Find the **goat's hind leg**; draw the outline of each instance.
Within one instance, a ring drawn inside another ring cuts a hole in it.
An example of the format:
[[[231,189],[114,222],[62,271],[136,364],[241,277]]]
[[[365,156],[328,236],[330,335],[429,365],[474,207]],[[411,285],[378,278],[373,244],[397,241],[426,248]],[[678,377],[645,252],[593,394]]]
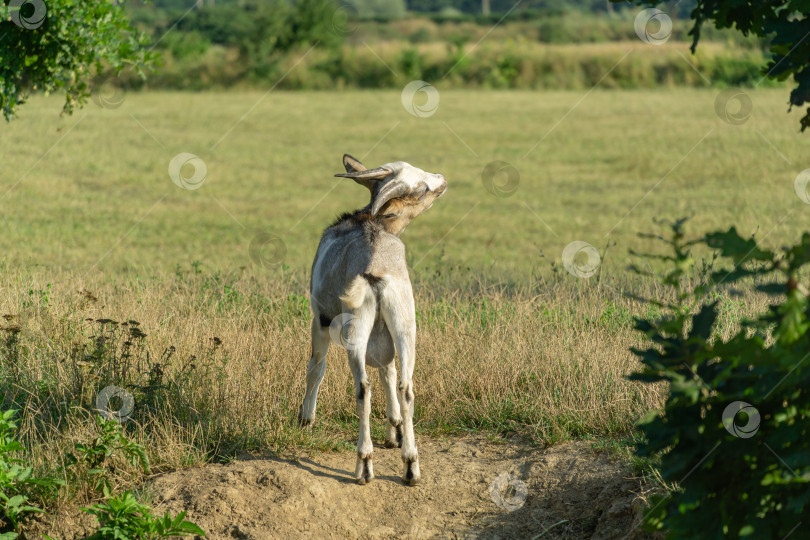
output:
[[[402,446],[402,419],[400,407],[397,397],[397,376],[395,364],[393,360],[386,365],[378,368],[379,373],[386,399],[386,410],[388,422],[385,443],[386,447],[393,448]]]
[[[307,386],[304,399],[299,411],[298,417],[299,425],[305,426],[310,424],[315,419],[316,404],[319,387],[324,377],[326,365],[326,356],[330,345],[329,326],[324,326],[319,322],[319,317],[314,317],[312,324],[312,354],[308,364],[307,377]]]
[[[413,424],[414,402],[415,397],[413,387],[412,377],[414,361],[414,337],[403,336],[397,339],[397,344],[401,357],[401,376],[399,388],[402,423],[401,429],[402,435],[402,459],[404,466],[404,471],[402,477],[403,482],[412,486],[417,484],[421,477]]]
[[[366,371],[366,349],[373,322],[373,310],[371,316],[367,313],[363,314],[356,312],[352,319],[346,344],[348,351],[348,360],[355,384],[357,411],[359,419],[359,432],[355,478],[360,485],[364,485],[374,479],[372,459],[373,445],[371,438],[370,427],[371,396],[369,380]]]
[[[400,401],[402,444],[402,457],[404,468],[402,479],[405,483],[412,486],[417,484],[421,478],[413,425],[414,402],[415,398],[412,379],[415,362],[415,348],[416,328],[412,293],[409,284],[386,288],[384,292],[381,312],[392,335],[400,361],[400,383],[398,388]]]

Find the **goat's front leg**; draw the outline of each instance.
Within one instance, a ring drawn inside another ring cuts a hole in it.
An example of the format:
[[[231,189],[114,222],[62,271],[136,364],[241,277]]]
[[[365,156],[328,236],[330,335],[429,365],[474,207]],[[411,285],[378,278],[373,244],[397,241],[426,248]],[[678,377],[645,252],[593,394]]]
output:
[[[313,319],[311,328],[312,340],[312,353],[308,365],[306,380],[307,386],[303,402],[299,410],[298,420],[300,425],[305,426],[310,424],[315,418],[317,394],[325,373],[326,363],[326,356],[330,345],[329,326],[323,327],[317,316]]]
[[[373,310],[370,317],[356,314],[351,321],[346,344],[348,351],[349,364],[355,383],[355,394],[357,405],[357,412],[359,419],[359,432],[355,478],[360,485],[364,485],[374,479],[372,459],[373,447],[370,430],[371,394],[365,363],[368,339],[373,323]]]

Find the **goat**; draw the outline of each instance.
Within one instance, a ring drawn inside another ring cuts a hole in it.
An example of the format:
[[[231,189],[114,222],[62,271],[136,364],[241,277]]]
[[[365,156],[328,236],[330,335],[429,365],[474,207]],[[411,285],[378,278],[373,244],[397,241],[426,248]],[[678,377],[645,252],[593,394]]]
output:
[[[346,172],[334,176],[350,178],[371,191],[371,202],[360,210],[344,214],[324,231],[313,262],[310,287],[313,316],[312,327],[312,352],[307,371],[305,396],[299,411],[299,423],[306,426],[314,420],[318,390],[325,373],[325,360],[330,343],[330,327],[341,329],[341,344],[348,349],[348,362],[354,379],[359,425],[355,478],[361,486],[373,480],[372,445],[369,422],[371,397],[366,365],[378,368],[387,403],[386,447],[401,447],[404,466],[403,481],[409,485],[416,485],[420,478],[418,455],[413,429],[414,392],[412,378],[415,359],[415,310],[412,288],[405,259],[405,247],[399,236],[411,220],[432,206],[433,202],[446,191],[447,183],[444,176],[423,171],[404,162],[389,163],[374,169],[368,169],[347,153],[342,159]],[[400,357],[400,382],[396,387],[395,351]]]

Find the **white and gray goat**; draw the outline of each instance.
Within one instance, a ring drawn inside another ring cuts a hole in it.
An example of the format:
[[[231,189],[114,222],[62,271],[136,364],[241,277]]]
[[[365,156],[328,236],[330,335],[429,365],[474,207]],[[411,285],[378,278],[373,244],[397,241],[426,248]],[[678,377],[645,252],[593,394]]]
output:
[[[349,178],[371,190],[371,201],[367,206],[352,213],[346,213],[324,231],[314,259],[311,278],[312,334],[312,354],[308,364],[306,393],[299,414],[299,422],[305,426],[314,420],[318,389],[325,372],[327,352],[330,344],[330,327],[337,318],[341,334],[341,341],[348,351],[348,362],[354,379],[359,425],[355,478],[362,486],[373,479],[372,454],[373,449],[369,423],[371,394],[366,366],[378,368],[387,403],[386,447],[401,447],[404,466],[403,481],[413,486],[421,479],[413,427],[414,395],[412,378],[415,360],[415,310],[412,288],[406,263],[405,247],[399,236],[411,220],[432,206],[433,202],[445,192],[447,185],[444,176],[423,171],[404,162],[389,163],[370,170],[348,154],[342,160],[347,172],[335,176]],[[395,351],[400,357],[400,382],[396,385]]]

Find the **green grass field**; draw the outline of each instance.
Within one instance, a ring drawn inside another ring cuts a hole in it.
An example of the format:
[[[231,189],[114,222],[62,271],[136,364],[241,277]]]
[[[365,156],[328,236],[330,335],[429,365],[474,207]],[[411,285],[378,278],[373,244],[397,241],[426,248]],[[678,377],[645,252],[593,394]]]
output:
[[[807,166],[803,141],[786,111],[786,90],[750,91],[754,106],[751,119],[740,127],[724,123],[715,113],[716,90],[556,92],[552,93],[441,91],[437,114],[426,118],[413,117],[401,105],[399,92],[185,94],[181,93],[128,94],[118,110],[101,109],[92,104],[72,117],[58,119],[58,99],[34,99],[18,120],[4,127],[2,137],[3,262],[8,271],[56,275],[63,271],[120,277],[122,270],[160,274],[197,261],[214,270],[251,265],[247,247],[257,231],[264,230],[280,237],[286,246],[285,264],[294,271],[308,270],[321,230],[340,212],[366,204],[366,191],[349,181],[333,178],[346,151],[373,165],[400,159],[448,176],[450,192],[404,234],[414,270],[461,265],[480,272],[529,276],[559,260],[566,244],[579,239],[602,249],[610,242],[617,245],[607,253],[604,270],[621,274],[629,248],[641,248],[635,234],[651,230],[652,218],[690,215],[698,232],[736,222],[743,232],[778,241],[796,238],[805,220],[805,206],[794,193],[793,180]],[[198,155],[207,165],[207,176],[201,189],[187,191],[174,186],[167,173],[170,160],[181,151]],[[487,192],[481,178],[483,168],[494,159],[509,162],[521,175],[514,195],[500,199]]]
[[[805,139],[796,133],[799,115],[786,116],[786,89],[748,91],[754,107],[750,120],[738,126],[722,121],[715,112],[716,90],[522,92],[441,91],[438,112],[422,119],[406,112],[396,91],[195,93],[128,93],[119,109],[102,109],[92,103],[72,117],[59,119],[59,98],[34,98],[1,133],[0,205],[3,218],[0,314],[4,315],[0,353],[5,406],[23,409],[23,437],[39,470],[55,472],[74,443],[95,434],[87,415],[97,392],[109,383],[147,387],[160,375],[162,390],[138,390],[135,420],[128,428],[148,449],[157,471],[174,468],[240,450],[343,446],[357,435],[350,374],[341,353],[333,346],[313,431],[294,426],[309,352],[308,273],[321,230],[341,212],[365,205],[368,194],[351,181],[333,178],[346,151],[373,165],[400,159],[448,177],[449,192],[403,233],[415,282],[419,330],[416,375],[417,430],[422,434],[479,430],[522,433],[538,441],[629,436],[638,416],[661,403],[661,389],[629,382],[623,377],[639,365],[627,348],[640,342],[631,328],[632,314],[654,315],[652,308],[628,299],[623,292],[657,295],[655,281],[628,274],[629,251],[654,249],[636,234],[657,230],[653,219],[693,216],[689,228],[697,234],[732,225],[772,246],[798,239],[810,210],[794,192],[794,178],[808,166]],[[562,269],[562,250],[573,241],[585,241],[600,250],[603,264],[592,278],[580,279]],[[168,177],[169,162],[180,152],[194,153],[205,162],[208,174],[199,190],[182,190]],[[508,162],[520,175],[512,195],[498,198],[485,189],[481,170],[495,159]],[[723,301],[723,319],[731,329],[741,314],[763,307],[759,297]],[[131,341],[123,328],[97,319],[137,320],[146,336]],[[375,392],[374,415],[382,416],[381,392]],[[284,244],[262,242],[261,232],[280,239]],[[75,489],[66,498],[93,497]]]

